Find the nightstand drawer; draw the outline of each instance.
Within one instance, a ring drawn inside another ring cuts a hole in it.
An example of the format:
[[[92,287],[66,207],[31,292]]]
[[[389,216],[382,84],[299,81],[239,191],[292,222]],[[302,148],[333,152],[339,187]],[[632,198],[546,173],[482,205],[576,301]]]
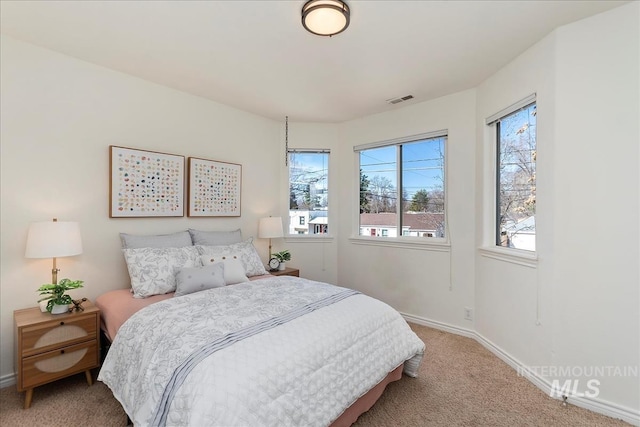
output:
[[[15,366],[17,373],[16,387],[19,392],[25,391],[24,409],[30,408],[35,387],[82,372],[84,373],[89,386],[93,384],[91,369],[100,367],[98,334],[100,310],[87,299],[82,310],[56,315],[40,311],[39,307],[27,308],[14,311],[14,322]]]
[[[95,340],[71,346],[30,357],[24,358],[22,362],[22,384],[18,384],[19,390],[30,388],[61,378],[93,368],[98,365],[97,342]]]
[[[54,320],[48,322],[22,328],[22,355],[25,356],[45,352],[51,349],[57,348],[93,339],[97,339],[97,325],[96,314],[86,316],[82,316],[79,318],[67,317],[60,320]]]

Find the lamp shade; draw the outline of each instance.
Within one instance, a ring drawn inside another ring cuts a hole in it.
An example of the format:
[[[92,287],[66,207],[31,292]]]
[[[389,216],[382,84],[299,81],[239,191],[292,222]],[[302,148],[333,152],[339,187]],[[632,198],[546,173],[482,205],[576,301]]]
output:
[[[53,258],[78,255],[82,253],[82,245],[79,224],[76,222],[67,222],[48,221],[32,223],[29,228],[25,253],[25,257],[30,258]]]
[[[303,6],[302,13],[302,25],[311,33],[322,36],[331,36],[339,33],[343,31],[349,26],[350,20],[350,9],[343,1],[337,0],[310,0]]]
[[[282,217],[268,217],[259,219],[258,238],[276,238],[283,237],[283,232]]]

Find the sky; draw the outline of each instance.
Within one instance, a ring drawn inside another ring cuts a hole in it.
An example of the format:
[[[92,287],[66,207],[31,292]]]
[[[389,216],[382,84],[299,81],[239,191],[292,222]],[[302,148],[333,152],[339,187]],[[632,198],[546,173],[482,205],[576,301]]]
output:
[[[402,144],[402,153],[403,187],[410,201],[416,191],[423,189],[430,191],[443,188],[444,164],[444,157],[446,137],[435,138]],[[393,186],[397,188],[397,146],[392,146],[384,147],[360,151],[360,167],[370,181],[376,175],[389,179]]]
[[[415,192],[422,189],[429,191],[436,189],[443,190],[444,162],[444,156],[446,137],[440,137],[402,144],[403,168],[403,187],[410,200]],[[397,146],[392,146],[378,148],[360,151],[360,166],[370,181],[375,175],[387,178],[396,189],[397,187]],[[311,180],[315,177],[320,178],[318,185],[326,188],[327,182],[321,178],[326,177],[328,165],[328,155],[320,155],[316,153],[296,153],[290,156],[295,164],[290,165],[290,168],[302,169],[306,172],[303,177],[304,181]]]

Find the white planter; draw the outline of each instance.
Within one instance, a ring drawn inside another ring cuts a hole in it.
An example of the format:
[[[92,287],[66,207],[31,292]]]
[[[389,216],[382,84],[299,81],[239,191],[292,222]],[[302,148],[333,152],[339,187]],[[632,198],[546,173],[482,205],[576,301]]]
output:
[[[285,262],[281,262],[279,265],[278,271],[279,270],[281,271],[285,270],[286,267]]]
[[[60,314],[67,313],[69,308],[68,305],[56,305],[54,304],[51,311],[51,314]]]

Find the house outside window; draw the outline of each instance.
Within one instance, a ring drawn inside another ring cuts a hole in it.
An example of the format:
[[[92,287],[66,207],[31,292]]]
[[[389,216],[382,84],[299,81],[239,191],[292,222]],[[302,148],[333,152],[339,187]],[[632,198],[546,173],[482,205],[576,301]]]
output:
[[[359,162],[360,176],[359,231],[359,236],[396,237],[445,238],[445,156],[447,137],[447,131],[439,131],[433,133],[355,147]]]
[[[329,229],[328,218],[328,180],[329,150],[290,150],[288,154],[289,172],[289,191],[290,195],[289,206],[289,234],[304,235],[327,234]]]
[[[536,103],[533,102],[503,116],[495,122],[496,128],[496,195],[495,242],[496,246],[532,251],[536,251],[536,162],[537,116]]]

